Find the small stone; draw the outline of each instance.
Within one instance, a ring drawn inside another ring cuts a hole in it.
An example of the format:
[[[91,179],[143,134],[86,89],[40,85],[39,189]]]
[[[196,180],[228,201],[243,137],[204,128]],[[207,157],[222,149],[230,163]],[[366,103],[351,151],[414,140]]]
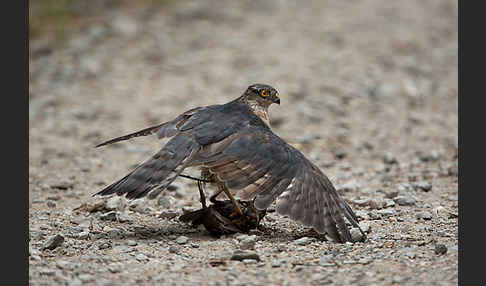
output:
[[[272,260],[271,267],[276,268],[281,266],[281,264],[280,260],[274,260],[273,262]]]
[[[390,153],[388,152],[386,153],[382,156],[383,163],[384,162],[386,164],[394,164],[398,163],[397,159]]]
[[[432,151],[430,152],[424,153],[419,156],[421,157],[419,157],[421,161],[426,162],[432,161],[436,161],[438,160],[440,156],[438,152],[436,151]]]
[[[117,273],[121,272],[121,267],[117,264],[112,264],[108,266],[108,270],[112,273]]]
[[[56,189],[66,190],[72,188],[74,186],[74,182],[67,180],[60,180],[62,181],[55,182],[50,184],[50,187]]]
[[[425,211],[420,213],[417,215],[417,218],[421,219],[428,220],[432,219],[432,213],[429,212],[429,211]]]
[[[39,274],[44,275],[51,276],[55,275],[55,271],[56,270],[47,268],[43,268],[39,270]]]
[[[345,183],[337,188],[338,193],[343,194],[347,192],[350,192],[358,190],[360,186],[356,181],[352,180]]]
[[[178,254],[179,252],[179,248],[177,246],[173,245],[169,247],[169,252],[171,253]]]
[[[169,198],[168,198],[165,196],[159,196],[158,200],[157,201],[157,205],[163,207],[165,209],[169,209],[171,205]]]
[[[98,249],[101,250],[109,248],[111,248],[111,243],[109,242],[101,242],[103,243],[99,244]]]
[[[386,201],[382,199],[376,198],[378,199],[375,199],[369,200],[368,204],[371,209],[381,209],[385,207],[386,205]]]
[[[364,240],[364,236],[358,228],[352,228],[350,231],[351,237],[353,242],[362,242]]]
[[[395,214],[395,210],[391,209],[392,208],[388,208],[386,209],[382,209],[377,211],[377,213],[385,217],[394,216]]]
[[[52,250],[60,246],[64,242],[64,238],[62,235],[58,234],[48,239],[43,245],[41,249],[43,250],[47,249]]]
[[[94,276],[90,274],[89,274],[85,273],[87,274],[82,274],[78,275],[78,277],[81,281],[86,283],[87,282],[93,281],[94,280]]]
[[[186,244],[188,241],[189,240],[188,237],[184,236],[179,236],[176,240],[177,243],[181,245]]]
[[[120,214],[119,214],[118,218],[119,222],[123,223],[128,222],[130,222],[132,220],[130,216],[126,213],[124,212]]]
[[[71,264],[69,261],[61,260],[60,260],[56,262],[56,266],[60,269],[69,269]]]
[[[141,262],[147,261],[150,259],[147,256],[142,253],[141,253],[137,255],[136,254],[135,259]]]
[[[447,169],[447,174],[450,176],[456,176],[457,178],[458,174],[458,166],[452,166]]]
[[[346,151],[342,148],[338,147],[332,149],[332,152],[337,159],[342,159],[346,157],[347,155]]]
[[[254,250],[255,248],[256,240],[256,236],[252,235],[253,236],[249,236],[240,241],[239,245],[240,249],[245,250]]]
[[[397,196],[393,201],[399,205],[404,206],[410,206],[415,205],[416,201],[413,197],[409,196]]]
[[[357,210],[356,212],[356,216],[359,218],[366,220],[369,220],[370,218],[370,217],[366,212],[361,210]]]
[[[107,235],[107,236],[111,238],[115,238],[119,236],[120,234],[119,230],[114,228],[109,227],[105,227],[104,230],[104,231]]]
[[[323,256],[322,256],[319,262],[320,265],[323,266],[327,266],[330,262],[330,256],[326,255],[325,255]]]
[[[256,264],[257,261],[253,259],[243,259],[242,262],[246,265],[252,264]]]
[[[112,221],[116,221],[116,212],[114,211],[109,211],[109,212],[102,214],[100,217],[101,220]]]
[[[432,185],[428,182],[426,181],[422,181],[417,183],[413,186],[417,189],[422,190],[426,192],[430,191],[432,189]]]
[[[359,199],[351,201],[355,204],[359,206],[366,206],[370,203],[370,199]]]
[[[370,224],[366,222],[360,222],[359,225],[363,232],[368,233],[370,232],[371,228]]]
[[[436,244],[434,250],[435,254],[441,255],[447,253],[447,247],[443,244]]]
[[[127,245],[129,246],[133,246],[131,247],[136,246],[139,244],[135,241],[133,240],[127,240]]]
[[[414,252],[410,251],[407,252],[406,251],[404,255],[412,259],[415,259],[416,255]]]
[[[74,280],[69,281],[68,286],[82,286],[83,284],[83,283],[80,279],[76,278],[72,279]]]
[[[395,274],[392,278],[392,283],[395,284],[400,284],[407,281],[409,278],[404,276],[396,275]]]
[[[231,260],[236,260],[241,261],[245,259],[253,259],[259,261],[260,261],[260,259],[259,255],[255,252],[254,251],[236,250],[231,257]]]
[[[393,207],[395,206],[395,202],[393,200],[389,199],[385,199],[385,208]]]
[[[165,219],[169,219],[169,220],[174,218],[178,216],[178,213],[173,211],[165,211],[163,212],[157,217]]]
[[[107,200],[106,205],[105,204],[106,209],[114,211],[115,210],[123,210],[125,206],[125,204],[124,202],[120,196],[114,196]]]
[[[312,239],[308,237],[303,237],[298,239],[293,242],[294,245],[303,246],[310,244],[312,241]]]
[[[89,238],[89,232],[82,231],[84,232],[80,232],[77,236],[78,239],[84,239],[82,240],[87,239]]]
[[[47,204],[47,206],[51,208],[55,208],[56,207],[56,203],[54,201],[48,200],[46,204]]]

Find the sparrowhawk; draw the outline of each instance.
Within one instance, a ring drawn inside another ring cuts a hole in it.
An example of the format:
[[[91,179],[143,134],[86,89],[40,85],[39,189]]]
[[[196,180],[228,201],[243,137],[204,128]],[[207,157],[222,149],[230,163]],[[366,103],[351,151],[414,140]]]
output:
[[[276,212],[313,228],[319,233],[325,233],[338,242],[353,241],[344,219],[348,220],[352,226],[359,228],[356,215],[351,208],[339,195],[333,185],[324,173],[298,150],[271,131],[268,110],[272,103],[280,104],[280,98],[276,89],[266,84],[251,84],[241,96],[225,104],[196,107],[181,114],[172,120],[140,131],[101,143],[97,147],[140,136],[156,134],[158,138],[171,138],[161,150],[121,179],[106,187],[94,195],[124,194],[129,199],[147,197],[152,199],[167,188],[181,173],[187,167],[201,167],[201,177],[215,184],[220,192],[224,192],[238,208],[234,196],[243,200],[253,200],[254,206],[260,210],[266,210],[276,199]]]

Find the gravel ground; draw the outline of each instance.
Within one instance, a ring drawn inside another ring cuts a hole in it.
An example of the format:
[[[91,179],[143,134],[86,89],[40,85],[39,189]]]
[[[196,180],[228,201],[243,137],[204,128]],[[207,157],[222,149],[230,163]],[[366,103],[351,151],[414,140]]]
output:
[[[457,1],[432,0],[388,1],[307,1],[306,5],[274,0],[268,1],[180,1],[162,5],[109,10],[103,19],[71,32],[63,44],[55,45],[44,36],[30,43],[29,158],[29,284],[36,285],[299,285],[456,285],[458,281],[458,104],[458,60]],[[156,200],[127,201],[123,198],[93,199],[92,194],[119,178],[159,149],[163,143],[152,137],[137,138],[125,143],[94,149],[97,143],[167,120],[192,107],[226,102],[240,95],[248,85],[255,82],[269,83],[280,91],[282,104],[271,108],[273,130],[280,136],[298,148],[324,171],[356,212],[369,238],[364,242],[338,244],[328,241],[311,230],[274,212],[265,217],[260,230],[214,239],[204,230],[181,223],[176,218],[185,210],[200,208],[195,182],[179,179]]]

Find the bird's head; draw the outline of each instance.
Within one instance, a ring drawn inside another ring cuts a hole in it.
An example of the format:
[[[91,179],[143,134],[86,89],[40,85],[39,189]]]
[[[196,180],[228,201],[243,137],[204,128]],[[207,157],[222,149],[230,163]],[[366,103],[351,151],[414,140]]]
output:
[[[280,104],[280,99],[278,91],[270,85],[262,84],[251,84],[247,89],[244,94],[248,100],[255,100],[264,106],[269,106],[273,103]]]

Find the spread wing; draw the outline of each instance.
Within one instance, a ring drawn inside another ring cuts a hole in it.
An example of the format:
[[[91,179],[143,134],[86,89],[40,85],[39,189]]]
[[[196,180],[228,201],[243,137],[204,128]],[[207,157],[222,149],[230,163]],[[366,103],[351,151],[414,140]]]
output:
[[[359,228],[356,216],[350,207],[339,195],[330,181],[322,171],[312,163],[299,151],[288,144],[270,130],[256,126],[249,126],[219,142],[203,147],[199,154],[198,160],[220,179],[231,190],[235,190],[237,196],[243,199],[254,199],[255,205],[258,209],[266,209],[275,199],[277,203],[277,212],[312,227],[319,233],[326,233],[337,242],[351,241],[351,236],[344,219],[345,217],[354,226]]]

